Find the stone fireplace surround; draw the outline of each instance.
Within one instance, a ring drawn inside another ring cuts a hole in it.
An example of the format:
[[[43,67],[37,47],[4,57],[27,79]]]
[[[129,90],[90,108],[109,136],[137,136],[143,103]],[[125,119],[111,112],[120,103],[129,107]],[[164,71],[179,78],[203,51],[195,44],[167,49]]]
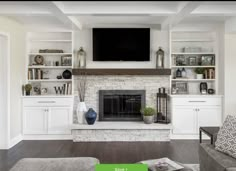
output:
[[[74,124],[72,127],[73,140],[76,142],[85,141],[170,141],[170,135],[171,125],[164,126],[160,124],[145,125],[144,123],[136,122],[131,123],[123,122],[101,122],[97,121],[94,125],[78,125],[77,123],[76,110],[78,101],[78,97],[75,97],[74,104],[74,118],[73,120]],[[152,107],[156,109],[156,93],[158,92],[158,88],[162,87],[169,88],[170,80],[170,76],[144,76],[136,75],[138,76],[130,75],[114,75],[108,76],[101,75],[97,76],[87,76],[87,86],[85,98],[85,101],[88,108],[93,108],[99,115],[99,90],[146,90],[146,106]],[[75,94],[79,94],[76,90],[77,84],[77,78],[80,76],[74,76],[75,82]],[[142,129],[137,129],[139,127]]]

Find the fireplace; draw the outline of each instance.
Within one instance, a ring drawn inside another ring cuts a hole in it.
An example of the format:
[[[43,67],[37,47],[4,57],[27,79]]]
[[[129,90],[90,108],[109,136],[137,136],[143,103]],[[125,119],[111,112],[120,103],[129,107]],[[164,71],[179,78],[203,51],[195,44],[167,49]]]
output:
[[[142,115],[140,111],[141,108],[145,107],[145,90],[99,90],[99,120],[102,121],[141,121],[142,119]]]

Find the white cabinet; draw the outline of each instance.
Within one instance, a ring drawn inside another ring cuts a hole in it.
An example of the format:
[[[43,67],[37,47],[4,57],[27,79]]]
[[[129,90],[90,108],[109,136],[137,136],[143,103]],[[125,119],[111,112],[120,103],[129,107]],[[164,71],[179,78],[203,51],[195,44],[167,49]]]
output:
[[[222,121],[222,107],[221,103],[222,103],[221,97],[209,97],[205,96],[204,98],[202,97],[192,98],[194,97],[188,98],[190,97],[172,97],[172,118],[173,130],[173,134],[186,135],[197,135],[199,132],[199,127],[204,126],[220,126]]]
[[[26,134],[46,134],[47,132],[47,110],[46,108],[36,107],[28,107],[24,108],[24,118],[23,133]]]
[[[173,128],[173,133],[180,134],[192,134],[196,133],[196,112],[192,109],[194,108],[188,107],[176,107],[174,110],[173,120],[174,130]]]
[[[48,114],[48,133],[51,134],[70,134],[70,128],[69,130],[70,122],[70,117],[71,109],[67,107],[52,107],[51,109],[50,107],[50,112]]]
[[[73,101],[72,97],[70,98],[38,98],[28,97],[23,99],[23,133],[26,135],[66,135],[71,134],[70,127],[72,123],[72,109]],[[64,100],[64,105],[63,103]]]
[[[199,108],[198,113],[197,111],[198,115],[198,127],[205,126],[217,126],[221,125],[221,107],[215,106],[206,106],[208,107],[203,107]]]

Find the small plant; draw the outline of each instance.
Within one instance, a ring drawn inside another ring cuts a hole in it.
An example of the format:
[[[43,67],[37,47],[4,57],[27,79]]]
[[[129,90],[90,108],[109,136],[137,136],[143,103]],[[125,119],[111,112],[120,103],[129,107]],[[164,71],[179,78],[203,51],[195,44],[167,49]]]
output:
[[[194,70],[196,74],[204,74],[205,70],[204,68],[197,68]]]
[[[150,107],[146,107],[142,109],[141,112],[141,114],[142,112],[144,116],[153,116],[155,113],[156,112],[154,108]]]
[[[32,85],[30,84],[26,84],[25,87],[24,87],[26,92],[29,93],[32,89]]]

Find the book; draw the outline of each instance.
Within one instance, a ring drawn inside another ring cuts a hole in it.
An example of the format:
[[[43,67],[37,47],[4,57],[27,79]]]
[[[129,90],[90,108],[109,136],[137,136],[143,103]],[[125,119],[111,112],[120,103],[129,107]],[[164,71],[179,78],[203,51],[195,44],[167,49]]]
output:
[[[139,163],[146,164],[148,165],[148,169],[151,171],[176,171],[184,168],[184,167],[177,163],[167,158],[161,158],[159,159],[150,160],[142,161]]]

